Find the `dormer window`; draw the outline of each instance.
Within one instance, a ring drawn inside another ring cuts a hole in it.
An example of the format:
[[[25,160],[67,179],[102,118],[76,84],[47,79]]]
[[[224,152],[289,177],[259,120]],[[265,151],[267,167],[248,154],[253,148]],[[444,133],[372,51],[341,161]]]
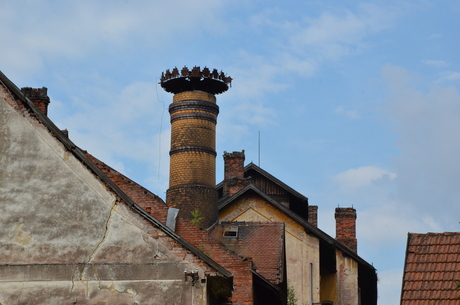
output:
[[[238,233],[238,226],[224,226],[223,237],[227,239],[237,239]]]

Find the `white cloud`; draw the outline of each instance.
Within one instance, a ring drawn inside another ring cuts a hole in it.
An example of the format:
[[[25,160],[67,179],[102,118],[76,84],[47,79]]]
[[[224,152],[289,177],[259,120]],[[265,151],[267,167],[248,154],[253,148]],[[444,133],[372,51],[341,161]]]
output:
[[[120,1],[108,3],[82,0],[61,2],[47,1],[34,2],[28,1],[19,1],[3,2],[0,23],[2,30],[0,34],[0,40],[8,43],[3,43],[0,52],[2,63],[15,69],[21,67],[27,71],[38,72],[48,60],[69,59],[81,59],[88,55],[111,53],[111,49],[115,47],[128,50],[133,47],[133,43],[143,48],[150,47],[167,49],[172,41],[180,36],[190,37],[193,33],[216,32],[225,28],[218,17],[223,7],[224,1],[205,0],[195,3],[186,0],[166,1],[144,1],[126,2]]]
[[[388,197],[374,197],[373,206],[358,213],[359,221],[358,234],[361,241],[368,247],[383,247],[381,246],[391,247],[397,244],[405,244],[408,232],[417,232],[438,231],[441,229],[440,225],[433,220],[428,214],[423,217],[419,217],[419,211],[413,207],[404,203]]]
[[[400,14],[400,10],[368,4],[360,4],[356,13],[343,9],[328,10],[316,17],[287,21],[282,10],[278,9],[267,9],[250,17],[250,27],[253,32],[261,31],[274,33],[267,41],[260,44],[257,56],[246,50],[240,50],[234,55],[242,68],[235,71],[240,76],[238,80],[240,85],[238,89],[241,96],[250,97],[259,97],[270,92],[285,90],[288,86],[283,82],[286,75],[295,74],[304,77],[310,77],[318,71],[323,63],[327,61],[340,59],[345,56],[358,53],[372,46],[367,40],[372,34],[386,29],[392,26],[396,17]],[[359,114],[349,111],[346,115],[355,117]]]
[[[356,110],[347,110],[346,111],[345,106],[342,105],[338,107],[335,110],[336,113],[342,116],[344,116],[350,119],[357,119],[361,117],[360,113]]]
[[[378,304],[387,305],[396,305],[400,304],[400,296],[403,271],[402,269],[391,269],[387,270],[378,272],[378,292],[379,290],[378,297]]]
[[[372,166],[366,166],[355,169],[350,169],[344,172],[338,174],[333,178],[339,185],[340,189],[345,192],[353,192],[365,187],[378,183],[382,183],[388,182],[396,178],[396,174],[378,167]]]
[[[448,72],[445,72],[441,73],[441,77],[436,81],[436,84],[440,84],[441,83],[445,84],[449,82],[453,82],[459,84],[460,82],[460,72],[446,71]]]
[[[278,92],[287,88],[287,85],[280,82],[277,78],[286,71],[280,66],[271,62],[270,61],[259,56],[254,56],[245,52],[241,52],[239,53],[242,69],[233,69],[232,74],[239,75],[238,82],[239,86],[232,90],[238,95],[247,100],[263,97],[265,94],[273,92]]]
[[[417,213],[413,216],[419,219],[425,219],[426,226],[432,226],[430,222],[440,225],[438,229],[443,230],[458,230],[458,216],[460,209],[458,202],[460,191],[458,184],[460,180],[460,163],[458,159],[460,152],[460,95],[457,88],[451,86],[447,87],[432,84],[428,86],[420,83],[419,79],[404,69],[399,67],[388,66],[383,70],[383,74],[390,87],[390,94],[383,108],[386,114],[394,122],[394,130],[399,136],[397,144],[401,154],[393,160],[394,171],[399,174],[395,180],[398,189],[396,195],[399,201],[413,208]],[[427,218],[428,214],[433,220]]]
[[[441,68],[446,67],[449,65],[448,63],[442,60],[423,60],[422,62],[426,65],[432,66],[437,68]]]
[[[429,39],[434,39],[441,38],[445,35],[441,34],[431,34],[429,37]]]
[[[337,59],[368,47],[366,39],[368,35],[391,27],[398,12],[386,8],[368,4],[361,4],[357,13],[346,10],[331,12],[324,12],[317,18],[305,18],[304,22],[299,24],[295,35],[291,36],[289,40],[291,48],[300,53],[310,53],[311,49],[315,50],[316,56],[319,60],[324,59]]]
[[[284,68],[285,69],[290,72],[293,72],[299,75],[306,77],[312,76],[318,69],[318,63],[311,59],[307,58],[297,57],[292,54],[286,53],[280,54],[280,58],[275,61],[280,63],[280,70]]]
[[[82,96],[80,92],[76,92],[73,98],[73,108],[69,112],[70,103],[66,103],[66,107],[62,106],[62,102],[52,100],[50,106],[50,116],[60,128],[67,128],[69,132],[69,137],[80,147],[124,174],[131,177],[135,171],[139,172],[150,185],[145,185],[161,195],[168,180],[168,169],[167,165],[170,136],[169,114],[167,108],[169,101],[165,103],[158,100],[155,88],[156,84],[145,82],[135,82],[117,90],[97,79],[98,86],[87,90]],[[136,167],[143,163],[142,169]]]

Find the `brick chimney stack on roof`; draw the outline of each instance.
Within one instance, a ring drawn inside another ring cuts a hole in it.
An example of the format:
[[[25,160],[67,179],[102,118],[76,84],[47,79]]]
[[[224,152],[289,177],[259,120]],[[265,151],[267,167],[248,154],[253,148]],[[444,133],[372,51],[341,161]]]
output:
[[[318,206],[313,205],[309,205],[308,208],[308,222],[314,226],[314,227],[318,227],[318,221],[317,216],[318,210]]]
[[[244,178],[244,165],[245,157],[244,150],[241,152],[235,151],[231,153],[224,152],[224,171],[223,194],[225,196],[232,196],[239,191],[245,187],[250,183],[248,179]]]
[[[215,160],[216,156],[215,145],[215,131],[219,110],[215,95],[225,92],[229,87],[232,79],[222,72],[194,66],[190,71],[186,66],[179,71],[177,67],[162,74],[160,84],[164,90],[174,94],[173,102],[169,107],[171,118],[170,176],[168,189],[166,195],[167,206],[179,209],[179,216],[190,220],[200,228],[205,229],[216,223],[218,219]]]
[[[25,88],[21,88],[22,93],[38,107],[41,112],[47,116],[48,110],[48,106],[50,102],[50,99],[47,94],[47,88],[45,87],[39,88],[23,87]]]
[[[357,214],[355,209],[350,207],[342,208],[339,207],[335,209],[336,229],[336,239],[343,244],[350,248],[353,252],[357,253],[356,225]]]

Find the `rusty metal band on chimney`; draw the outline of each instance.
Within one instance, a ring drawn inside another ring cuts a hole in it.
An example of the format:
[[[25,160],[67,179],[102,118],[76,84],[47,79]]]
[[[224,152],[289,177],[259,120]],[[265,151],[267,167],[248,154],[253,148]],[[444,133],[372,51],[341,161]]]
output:
[[[198,100],[180,100],[182,101],[177,101],[169,105],[169,112],[172,114],[179,111],[185,111],[189,110],[202,111],[213,113],[213,114],[218,115],[219,111],[219,106],[216,104],[208,101]]]
[[[187,146],[189,147],[179,147],[171,149],[169,153],[170,156],[177,153],[186,152],[202,152],[210,154],[216,157],[217,154],[215,150],[210,149],[203,147],[191,146]]]

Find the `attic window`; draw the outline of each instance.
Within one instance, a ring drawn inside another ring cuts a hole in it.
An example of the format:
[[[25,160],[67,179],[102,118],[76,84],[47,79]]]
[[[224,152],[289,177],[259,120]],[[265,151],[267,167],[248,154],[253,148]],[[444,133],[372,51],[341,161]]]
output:
[[[224,226],[224,228],[223,237],[227,239],[237,239],[238,233],[238,226]]]

